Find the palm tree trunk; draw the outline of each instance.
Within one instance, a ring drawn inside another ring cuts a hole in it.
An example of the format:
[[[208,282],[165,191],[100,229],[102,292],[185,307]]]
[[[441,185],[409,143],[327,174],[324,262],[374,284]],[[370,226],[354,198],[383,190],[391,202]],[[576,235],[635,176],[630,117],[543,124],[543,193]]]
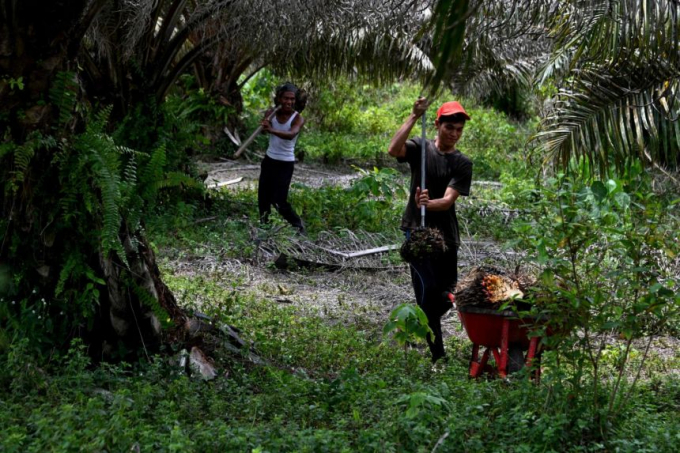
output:
[[[62,331],[64,338],[53,338],[52,344],[67,346],[70,336],[81,336],[89,340],[94,355],[105,358],[116,351],[157,350],[162,340],[160,312],[164,312],[177,327],[187,321],[172,293],[163,282],[152,249],[139,231],[128,231],[121,218],[120,241],[123,245],[126,264],[113,252],[104,253],[96,232],[103,227],[84,202],[78,212],[64,212],[62,186],[64,171],[54,159],[84,127],[84,121],[76,115],[75,105],[84,93],[79,81],[70,70],[77,68],[76,56],[86,30],[105,0],[44,2],[33,0],[4,2],[0,9],[0,135],[0,181],[3,186],[0,196],[2,239],[0,243],[0,262],[8,265],[17,283],[10,289],[17,300],[29,300],[37,288],[44,299],[69,307],[70,313],[50,312],[55,325],[67,318],[72,327]],[[77,306],[68,296],[85,290],[84,281],[104,281],[105,291],[94,291],[101,297],[92,307]],[[69,278],[68,268],[93,270],[87,279]],[[95,230],[85,238],[72,237],[87,229]],[[65,256],[78,257],[79,263],[66,262]],[[63,287],[74,286],[72,293]]]

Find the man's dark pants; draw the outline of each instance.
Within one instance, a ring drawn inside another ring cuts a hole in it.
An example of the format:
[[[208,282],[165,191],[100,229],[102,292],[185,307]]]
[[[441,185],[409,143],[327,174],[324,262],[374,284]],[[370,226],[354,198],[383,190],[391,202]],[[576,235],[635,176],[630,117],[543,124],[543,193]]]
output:
[[[273,159],[266,155],[262,162],[258,190],[258,204],[261,223],[267,223],[271,210],[272,205],[277,209],[280,215],[294,227],[301,231],[305,231],[302,221],[288,201],[288,193],[294,169],[294,162],[286,162]]]
[[[434,339],[431,334],[427,339],[433,361],[445,356],[441,323],[441,317],[452,305],[445,295],[446,291],[454,292],[457,281],[457,247],[449,247],[447,251],[439,257],[434,259],[426,259],[410,265],[412,281],[417,303],[427,316],[430,329],[434,332]]]

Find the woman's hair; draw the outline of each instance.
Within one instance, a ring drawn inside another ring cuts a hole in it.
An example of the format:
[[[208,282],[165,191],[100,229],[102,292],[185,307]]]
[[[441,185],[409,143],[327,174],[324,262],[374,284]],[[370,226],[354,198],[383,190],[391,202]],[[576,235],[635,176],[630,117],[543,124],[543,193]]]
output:
[[[292,92],[297,96],[299,90],[298,89],[295,85],[289,82],[285,82],[285,83],[281,85],[276,88],[276,98],[278,99],[283,93],[288,92]]]
[[[276,88],[275,93],[274,104],[279,106],[279,98],[286,92],[290,92],[294,93],[295,97],[295,111],[301,112],[305,109],[307,102],[307,92],[298,88],[297,86],[290,82],[286,82]]]

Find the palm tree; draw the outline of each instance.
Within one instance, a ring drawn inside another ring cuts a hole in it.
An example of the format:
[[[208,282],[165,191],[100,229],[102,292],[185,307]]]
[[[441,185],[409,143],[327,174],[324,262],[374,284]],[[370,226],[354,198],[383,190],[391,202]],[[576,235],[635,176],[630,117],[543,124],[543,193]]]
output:
[[[0,45],[3,49],[0,64],[3,80],[0,90],[0,111],[2,139],[0,143],[0,180],[3,184],[0,199],[2,238],[0,242],[0,261],[9,267],[12,283],[0,285],[3,294],[32,305],[31,294],[40,294],[45,300],[43,318],[51,321],[44,326],[43,340],[52,347],[65,347],[64,342],[75,335],[88,336],[94,355],[111,349],[118,338],[132,348],[142,343],[151,347],[160,344],[160,319],[153,311],[159,305],[180,325],[183,319],[172,294],[161,280],[152,250],[138,229],[138,222],[125,215],[124,200],[129,200],[136,176],[136,156],[116,146],[102,133],[107,111],[86,123],[80,113],[87,96],[80,83],[77,59],[87,31],[108,3],[104,0],[42,2],[29,0],[20,2],[5,2],[0,10]],[[23,316],[18,307],[9,307],[18,320]],[[5,327],[7,311],[0,318],[1,327]],[[153,298],[155,305],[147,303]]]
[[[230,33],[243,32],[243,27],[230,22],[221,25],[217,18],[229,17],[226,12],[232,13],[244,3],[232,0],[206,0],[200,1],[178,0],[164,0],[154,1],[116,0],[107,3],[88,30],[88,35],[79,55],[84,69],[83,73],[88,93],[102,102],[114,106],[114,120],[120,120],[139,104],[146,102],[156,105],[160,103],[179,76]]]
[[[556,162],[565,165],[574,157],[586,159],[605,174],[613,163],[618,170],[635,158],[649,165],[677,168],[680,163],[680,137],[678,92],[680,80],[678,21],[680,6],[677,1],[613,0],[588,1],[506,0],[468,2],[451,0],[439,2],[439,37],[442,43],[460,42],[460,37],[447,31],[467,16],[467,27],[462,56],[455,58],[455,53],[442,51],[447,45],[440,46],[437,70],[444,82],[452,80],[455,88],[471,94],[507,87],[508,81],[545,86],[553,85],[556,93],[542,119],[542,130],[536,137],[537,143]],[[443,76],[446,67],[454,67],[452,79]],[[457,13],[455,8],[467,5],[467,14]]]
[[[187,318],[162,280],[140,222],[163,168],[164,144],[142,153],[116,145],[104,132],[109,117],[115,121],[146,100],[158,104],[177,77],[217,43],[234,55],[220,75],[230,86],[242,73],[306,52],[306,43],[314,41],[320,50],[323,41],[336,34],[361,42],[364,37],[374,38],[415,16],[422,23],[428,19],[410,6],[420,2],[366,0],[362,2],[333,1],[207,0],[111,0],[55,1],[48,7],[31,0],[23,2],[5,2],[0,9],[0,48],[0,115],[2,138],[0,145],[1,228],[0,261],[10,267],[11,285],[0,282],[2,293],[32,304],[34,290],[50,301],[47,308],[51,327],[43,336],[52,346],[61,347],[72,335],[88,335],[94,355],[107,356],[121,343],[129,350],[160,345],[162,321],[169,318],[180,336]],[[82,113],[92,104],[114,105],[86,121]],[[406,37],[397,33],[383,40],[416,49]],[[372,49],[361,43],[361,53],[365,59]],[[377,72],[382,66],[376,59],[368,66]],[[400,54],[392,51],[375,54],[397,58]]]

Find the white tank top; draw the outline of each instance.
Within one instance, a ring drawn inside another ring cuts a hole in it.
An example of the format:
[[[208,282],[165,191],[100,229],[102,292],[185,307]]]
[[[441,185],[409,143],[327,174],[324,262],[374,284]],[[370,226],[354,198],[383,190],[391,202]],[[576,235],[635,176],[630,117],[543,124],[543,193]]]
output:
[[[293,162],[295,161],[294,150],[298,135],[290,140],[283,139],[273,134],[270,134],[269,145],[266,153],[270,158],[281,161]],[[280,124],[275,115],[271,122],[272,129],[286,132],[291,130],[291,126],[293,121],[299,112],[294,112],[285,124]]]

